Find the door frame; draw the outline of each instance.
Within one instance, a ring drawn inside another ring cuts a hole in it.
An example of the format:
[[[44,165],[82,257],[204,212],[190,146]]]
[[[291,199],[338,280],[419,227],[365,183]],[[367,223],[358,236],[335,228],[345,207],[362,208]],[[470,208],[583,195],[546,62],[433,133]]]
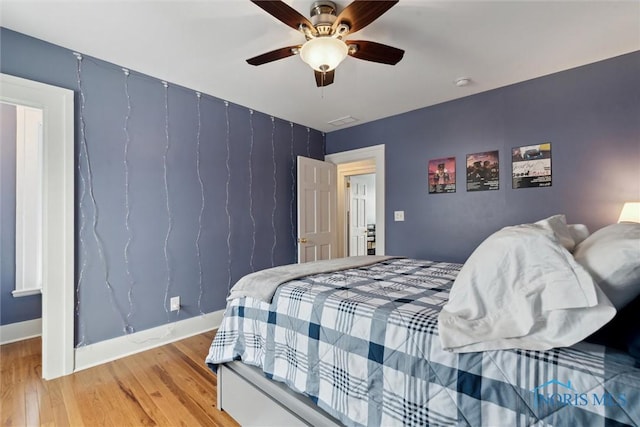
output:
[[[0,99],[7,102],[43,109],[44,113],[43,130],[44,143],[43,158],[43,266],[42,307],[42,375],[44,379],[51,379],[72,373],[74,368],[74,272],[75,268],[74,251],[74,91],[5,74],[0,74]]]
[[[376,186],[376,255],[385,255],[385,144],[381,144],[373,146],[325,155],[325,160],[338,165],[338,174],[337,179],[338,185],[338,225],[338,240],[344,244],[338,245],[338,256],[341,257],[345,256],[345,250],[344,239],[346,238],[344,214],[345,212],[345,177],[351,175],[375,172],[376,176],[375,180]],[[339,168],[342,164],[366,161],[373,161],[375,165],[375,170],[368,166],[345,169]],[[357,170],[357,173],[352,173]]]

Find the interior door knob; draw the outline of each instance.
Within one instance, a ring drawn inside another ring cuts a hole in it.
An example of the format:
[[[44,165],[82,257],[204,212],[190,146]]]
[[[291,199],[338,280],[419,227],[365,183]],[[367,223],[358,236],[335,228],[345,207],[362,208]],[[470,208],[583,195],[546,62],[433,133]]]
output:
[[[298,238],[298,243],[306,243],[309,241],[305,238]]]

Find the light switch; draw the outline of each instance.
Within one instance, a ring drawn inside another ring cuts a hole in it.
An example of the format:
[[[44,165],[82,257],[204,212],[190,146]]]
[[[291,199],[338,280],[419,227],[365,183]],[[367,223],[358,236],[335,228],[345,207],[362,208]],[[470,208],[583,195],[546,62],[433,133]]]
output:
[[[394,211],[394,221],[404,221],[404,211]]]

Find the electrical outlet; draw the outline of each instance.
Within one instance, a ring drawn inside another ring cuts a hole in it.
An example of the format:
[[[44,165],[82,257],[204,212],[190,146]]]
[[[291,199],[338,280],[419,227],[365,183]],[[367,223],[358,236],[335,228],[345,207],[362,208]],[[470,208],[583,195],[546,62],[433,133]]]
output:
[[[394,211],[394,221],[404,221],[404,211]]]
[[[178,311],[180,308],[180,297],[178,296],[174,297],[173,296],[170,300],[170,311]]]

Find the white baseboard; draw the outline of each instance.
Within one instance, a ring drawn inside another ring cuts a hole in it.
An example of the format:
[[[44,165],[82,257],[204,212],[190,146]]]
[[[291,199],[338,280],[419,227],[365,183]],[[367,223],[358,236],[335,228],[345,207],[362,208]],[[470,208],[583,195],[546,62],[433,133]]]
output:
[[[201,315],[123,336],[76,348],[75,353],[75,371],[83,370],[124,357],[160,346],[218,328],[222,321],[224,310],[214,312]]]
[[[4,325],[0,326],[0,345],[6,344],[34,337],[41,336],[42,330],[42,318],[36,319]]]

